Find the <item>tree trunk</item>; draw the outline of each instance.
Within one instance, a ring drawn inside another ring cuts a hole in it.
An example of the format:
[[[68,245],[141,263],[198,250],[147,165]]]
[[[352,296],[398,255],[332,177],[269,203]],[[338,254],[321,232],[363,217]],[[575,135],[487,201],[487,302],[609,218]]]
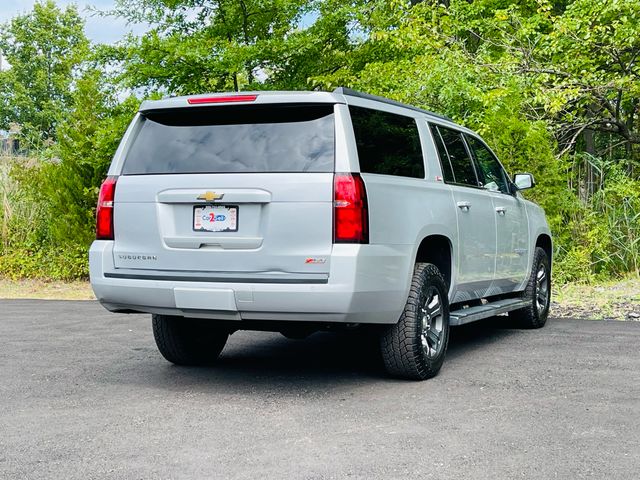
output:
[[[585,163],[586,171],[585,170],[586,196],[585,200],[588,200],[594,193],[596,189],[596,182],[594,176],[594,169],[590,157],[595,156],[595,148],[594,131],[590,129],[584,129],[583,136],[585,144],[585,152],[590,155]]]

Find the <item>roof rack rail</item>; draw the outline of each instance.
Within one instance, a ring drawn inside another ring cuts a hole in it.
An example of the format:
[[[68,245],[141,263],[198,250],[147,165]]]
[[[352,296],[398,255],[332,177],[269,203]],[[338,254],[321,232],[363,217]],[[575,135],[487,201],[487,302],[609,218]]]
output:
[[[400,102],[383,97],[361,92],[345,87],[338,87],[334,89],[333,93],[352,96],[376,101],[409,109],[423,113],[451,122],[453,122],[452,119],[444,115],[438,114],[433,112]]]

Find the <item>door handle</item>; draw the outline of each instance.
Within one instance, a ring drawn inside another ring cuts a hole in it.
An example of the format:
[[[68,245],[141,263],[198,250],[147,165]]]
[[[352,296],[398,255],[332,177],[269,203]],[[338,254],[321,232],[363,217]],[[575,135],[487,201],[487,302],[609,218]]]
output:
[[[506,207],[496,207],[495,210],[499,215],[504,216],[506,213]]]
[[[470,207],[471,207],[471,203],[466,201],[460,201],[462,202],[457,202],[457,206],[462,210],[465,211],[469,211]]]

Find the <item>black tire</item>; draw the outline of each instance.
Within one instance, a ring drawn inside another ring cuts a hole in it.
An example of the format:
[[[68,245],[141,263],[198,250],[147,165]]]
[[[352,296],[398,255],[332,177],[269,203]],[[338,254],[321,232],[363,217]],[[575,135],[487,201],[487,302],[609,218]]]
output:
[[[158,349],[165,359],[177,365],[189,366],[204,365],[211,365],[216,361],[223,349],[229,336],[229,332],[215,328],[214,320],[207,320],[161,315],[152,315],[153,333]]]
[[[536,247],[532,264],[532,270],[522,298],[530,302],[526,307],[510,312],[509,316],[516,327],[533,329],[543,327],[546,323],[549,311],[551,292],[550,262],[547,253],[541,247]],[[541,279],[541,271],[543,276]]]
[[[302,340],[307,338],[318,330],[316,328],[303,325],[292,325],[288,328],[280,331],[280,332],[285,338],[293,340]]]
[[[444,279],[436,266],[428,263],[417,263],[415,269],[407,302],[398,322],[384,330],[380,338],[380,344],[383,361],[387,372],[394,376],[408,379],[423,380],[433,377],[439,372],[445,357],[449,339],[449,311],[448,290]]]

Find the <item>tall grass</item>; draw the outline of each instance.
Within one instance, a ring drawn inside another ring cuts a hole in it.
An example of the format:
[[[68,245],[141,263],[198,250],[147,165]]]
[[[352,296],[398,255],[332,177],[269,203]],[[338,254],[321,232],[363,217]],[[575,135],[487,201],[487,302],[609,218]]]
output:
[[[13,156],[1,156],[0,161],[0,277],[17,278],[68,279],[84,278],[88,276],[86,253],[86,248],[76,245],[71,242],[52,242],[50,232],[51,221],[49,200],[41,194],[41,186],[43,178],[42,162],[38,159]]]
[[[633,273],[640,276],[640,182],[631,180],[626,177],[603,189],[594,196],[594,210],[606,227],[607,247],[602,258],[597,259],[603,263],[602,270],[609,274],[621,275],[625,273]]]
[[[35,201],[29,191],[16,180],[14,173],[21,170],[33,169],[37,163],[36,159],[14,156],[1,156],[0,161],[0,244],[4,251],[12,246],[24,245],[35,241],[34,234],[41,230],[42,223],[46,222],[44,202]]]
[[[9,236],[9,225],[13,212],[12,204],[13,190],[12,181],[10,177],[10,159],[6,157],[0,157],[0,238],[3,247],[7,247],[6,243]]]
[[[557,265],[558,278],[563,282],[572,281],[590,282],[594,280],[631,275],[640,276],[640,181],[629,175],[621,166],[624,162],[603,160],[592,156],[580,155],[575,157],[575,162],[568,178],[569,193],[573,194],[574,206],[569,213],[565,223],[556,231]],[[593,173],[585,175],[585,170]]]
[[[28,192],[17,183],[11,173],[14,169],[33,164],[33,159],[5,156],[0,158],[0,244],[4,251],[14,245],[19,245],[27,243],[41,221],[42,208],[29,197]]]

